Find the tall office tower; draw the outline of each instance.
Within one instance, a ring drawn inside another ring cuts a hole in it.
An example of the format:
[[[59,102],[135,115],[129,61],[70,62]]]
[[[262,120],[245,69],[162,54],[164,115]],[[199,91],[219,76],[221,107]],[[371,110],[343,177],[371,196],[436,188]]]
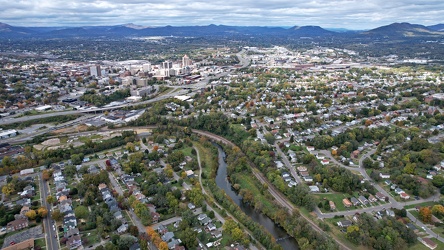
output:
[[[168,61],[166,61],[162,63],[162,68],[165,69],[171,69],[172,67],[172,62]]]
[[[146,72],[150,72],[151,70],[151,64],[149,63],[145,63],[147,64],[143,64],[142,68],[143,66],[143,71]]]
[[[182,57],[182,67],[187,67],[191,65],[191,61],[189,57],[187,55],[184,55],[183,59]]]
[[[101,70],[100,65],[94,65],[90,67],[90,75],[92,76],[99,77],[103,74],[101,74]]]

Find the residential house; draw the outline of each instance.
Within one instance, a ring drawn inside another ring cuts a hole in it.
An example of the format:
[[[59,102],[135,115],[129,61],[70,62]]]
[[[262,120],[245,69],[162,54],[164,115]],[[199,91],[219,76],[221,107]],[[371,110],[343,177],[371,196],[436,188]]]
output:
[[[354,206],[358,206],[360,204],[359,200],[354,197],[353,196],[350,200],[351,202]]]
[[[375,197],[376,196],[374,196],[371,194],[370,193],[368,200],[373,203],[378,201],[377,200]]]
[[[118,229],[117,227],[117,231],[120,235],[121,234],[125,233],[128,229],[128,224],[122,224]]]
[[[361,196],[358,197],[358,199],[363,205],[367,205],[369,203],[368,199],[361,195]]]
[[[307,170],[307,168],[303,166],[299,166],[301,167],[297,167],[298,172],[306,172]]]
[[[79,229],[77,228],[72,228],[74,229],[69,229],[66,233],[65,231],[64,237],[67,238],[68,238],[75,235],[79,235]]]
[[[20,230],[28,227],[28,219],[26,218],[20,218],[22,219],[17,219],[8,223],[7,222],[6,230],[10,232]]]
[[[182,242],[177,239],[173,238],[169,243],[168,241],[168,249],[174,249],[181,244],[181,243]]]
[[[66,243],[70,250],[71,249],[75,249],[81,246],[82,244],[81,237],[79,235],[75,235],[71,237],[70,237]]]
[[[308,171],[300,171],[299,174],[303,177],[309,176],[309,175]]]
[[[187,176],[187,178],[193,178],[195,176],[193,170],[186,170],[185,172]]]
[[[196,208],[196,207],[193,203],[189,202],[191,203],[187,203],[189,204],[187,205],[190,210],[192,210]]]
[[[212,223],[209,223],[206,227],[207,230],[212,231],[216,230],[216,226]]]
[[[175,234],[172,232],[169,232],[165,233],[162,237],[161,235],[161,239],[165,242],[168,242],[175,237]]]
[[[115,218],[119,220],[123,219],[123,216],[121,211],[117,211],[113,214],[114,218]]]
[[[437,248],[437,244],[429,238],[421,237],[416,238],[423,244],[430,249],[434,249]]]
[[[399,194],[404,193],[404,191],[400,188],[396,188],[395,191],[396,194],[401,195]]]
[[[305,182],[313,182],[313,178],[310,176],[304,176],[303,178]]]
[[[30,211],[30,208],[27,206],[23,206],[20,212],[20,215],[24,218],[26,218],[26,213]]]
[[[340,227],[346,228],[352,225],[352,222],[348,220],[345,220],[337,222],[337,225]]]
[[[342,201],[344,206],[348,208],[352,206],[353,204],[346,198],[345,197]]]
[[[390,178],[390,174],[388,174],[380,173],[379,176],[383,179],[389,179]]]
[[[156,212],[151,212],[152,219],[152,223],[154,224],[158,223],[160,218],[160,214]]]
[[[381,201],[385,201],[386,197],[385,195],[379,192],[376,193],[376,198],[380,200]]]
[[[322,161],[321,159],[321,164],[324,165],[328,165],[329,164],[329,160],[325,159],[323,159]]]
[[[320,190],[318,186],[314,185],[313,186],[309,186],[311,192],[319,192]]]
[[[335,203],[333,201],[329,201],[330,210],[332,210],[332,211],[336,209]]]
[[[211,218],[207,217],[203,218],[205,219],[200,220],[200,224],[204,226],[205,226],[212,222]]]
[[[203,213],[204,214],[199,214],[197,218],[199,220],[197,221],[202,221],[203,219],[207,218],[207,215]]]
[[[21,207],[26,206],[30,207],[31,205],[31,199],[27,198],[24,198],[16,201],[16,205],[21,206]]]
[[[354,150],[350,155],[350,157],[355,158],[355,159],[358,158],[360,151],[358,150]]]
[[[404,192],[400,194],[400,198],[406,200],[410,199],[410,196],[406,193]]]
[[[386,210],[386,215],[391,217],[395,217],[395,214],[393,210],[389,209]]]
[[[103,189],[107,188],[107,185],[104,183],[102,183],[98,185],[99,192],[100,191]]]

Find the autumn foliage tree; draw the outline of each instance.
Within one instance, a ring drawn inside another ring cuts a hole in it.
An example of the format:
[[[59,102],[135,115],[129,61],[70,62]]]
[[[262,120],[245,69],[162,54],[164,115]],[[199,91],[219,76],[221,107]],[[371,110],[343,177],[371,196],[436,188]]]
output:
[[[444,215],[444,206],[442,205],[434,205],[432,208],[432,214],[440,218],[442,218]]]
[[[421,207],[419,211],[419,219],[425,223],[430,223],[431,221],[432,216],[432,212],[430,208],[428,207]]]
[[[36,210],[29,210],[29,211],[25,213],[25,217],[26,216],[31,220],[32,220],[36,219],[37,215],[38,214],[34,211]]]
[[[38,216],[42,217],[40,218],[45,218],[47,216],[48,212],[48,210],[44,207],[40,207],[37,211]]]

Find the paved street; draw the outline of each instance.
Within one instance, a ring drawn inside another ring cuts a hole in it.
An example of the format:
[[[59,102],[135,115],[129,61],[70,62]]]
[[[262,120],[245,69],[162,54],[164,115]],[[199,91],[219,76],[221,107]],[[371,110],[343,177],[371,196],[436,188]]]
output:
[[[46,237],[46,241],[47,249],[50,250],[55,250],[59,249],[59,245],[58,236],[56,232],[57,228],[53,229],[54,223],[52,223],[51,212],[52,205],[48,204],[46,201],[49,191],[48,183],[42,180],[42,175],[41,171],[38,175],[39,181],[40,191],[42,202],[42,206],[48,209],[48,213],[47,217],[43,219],[43,223]]]

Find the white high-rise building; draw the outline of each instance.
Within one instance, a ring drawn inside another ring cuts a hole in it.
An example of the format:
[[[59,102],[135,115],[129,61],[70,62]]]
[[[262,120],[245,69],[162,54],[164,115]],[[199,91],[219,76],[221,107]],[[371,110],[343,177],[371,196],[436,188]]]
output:
[[[150,72],[151,70],[151,64],[149,63],[145,63],[147,64],[143,64],[142,68],[143,66],[143,71],[146,72]]]
[[[94,65],[90,67],[90,75],[96,77],[100,77],[102,74],[101,70],[100,65]]]
[[[191,65],[191,62],[190,58],[186,55],[184,55],[182,59],[182,67],[187,67]]]

